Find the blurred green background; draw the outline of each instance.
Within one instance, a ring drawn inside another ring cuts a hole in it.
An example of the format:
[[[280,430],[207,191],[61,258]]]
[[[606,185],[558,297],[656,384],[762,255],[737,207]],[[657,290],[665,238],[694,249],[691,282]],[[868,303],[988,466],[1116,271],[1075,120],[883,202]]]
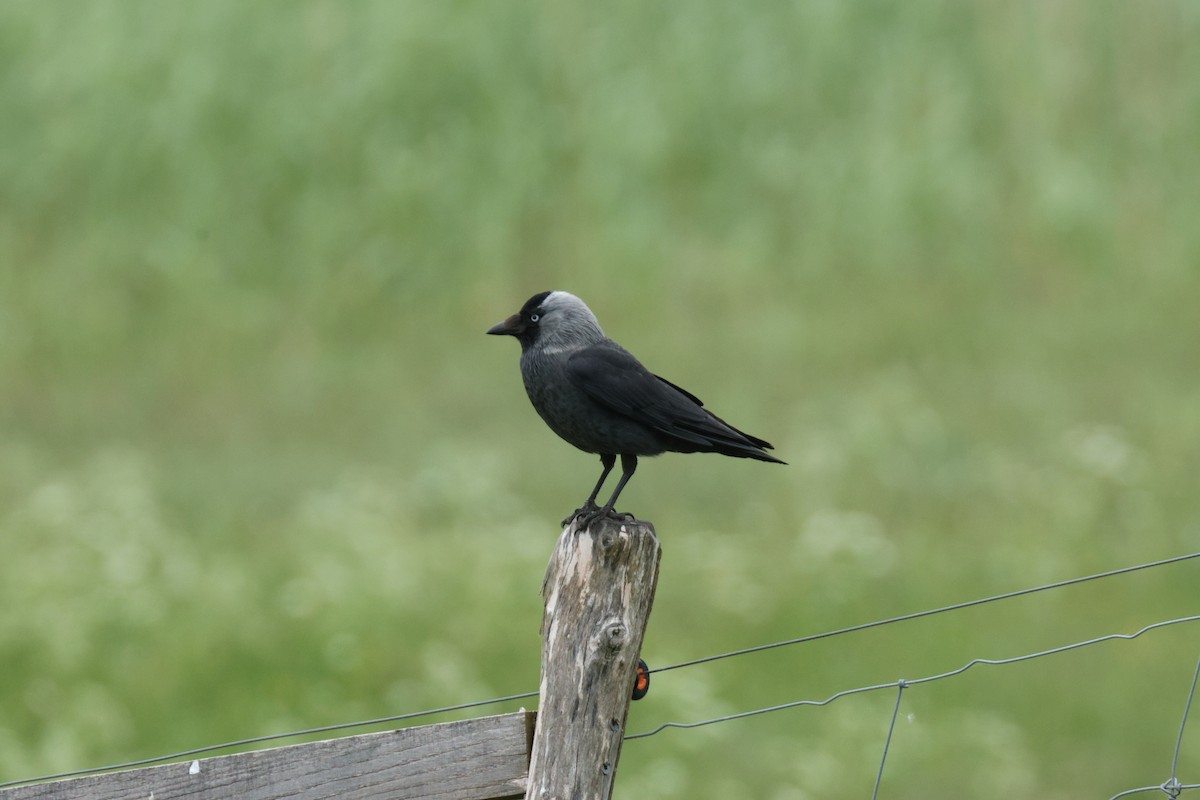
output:
[[[224,741],[532,690],[538,686],[540,582],[562,518],[589,490],[599,464],[556,439],[531,410],[518,380],[516,344],[482,335],[537,291],[561,287],[584,297],[613,337],[742,428],[773,441],[790,467],[678,454],[644,462],[622,502],[658,527],[665,555],[644,655],[655,666],[1197,550],[1200,458],[1200,5],[1190,1],[642,4],[11,1],[0,15],[0,781],[138,758]],[[888,797],[1100,797],[1165,780],[1200,634],[1194,624],[1019,665],[986,668],[906,692],[880,795]],[[1187,564],[656,676],[650,696],[631,709],[630,732],[952,669],[976,657],[1003,658],[1198,612],[1197,563]],[[869,794],[894,698],[890,691],[627,743],[617,797],[810,799]],[[1181,752],[1181,779],[1200,780],[1199,719]]]

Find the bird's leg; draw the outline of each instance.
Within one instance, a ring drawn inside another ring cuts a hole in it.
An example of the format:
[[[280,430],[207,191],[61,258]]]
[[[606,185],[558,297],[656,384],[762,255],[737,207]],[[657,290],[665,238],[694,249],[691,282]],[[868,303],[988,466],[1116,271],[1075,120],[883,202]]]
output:
[[[622,473],[617,485],[608,501],[601,510],[603,514],[610,516],[624,516],[631,520],[636,519],[633,514],[620,514],[614,511],[615,502],[623,489],[637,468],[637,456],[633,454],[621,454]]]
[[[565,527],[582,514],[588,514],[597,509],[595,501],[600,490],[615,464],[616,454],[600,454],[600,458],[603,468],[602,474],[582,507],[579,508],[561,522]]]
[[[584,507],[594,507],[596,498],[605,481],[616,463],[616,454],[601,454],[600,458],[603,468],[602,473],[586,501]]]
[[[630,520],[637,519],[631,514],[621,514],[614,511],[615,502],[626,484],[635,472],[637,465],[637,456],[633,454],[621,454],[622,474],[610,498],[603,507],[587,512],[584,517],[583,527],[587,527],[592,522],[601,517],[626,518]]]

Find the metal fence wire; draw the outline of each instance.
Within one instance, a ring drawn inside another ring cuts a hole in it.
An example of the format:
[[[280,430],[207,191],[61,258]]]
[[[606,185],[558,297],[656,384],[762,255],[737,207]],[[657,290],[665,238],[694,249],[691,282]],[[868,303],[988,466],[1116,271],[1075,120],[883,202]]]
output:
[[[878,798],[884,780],[888,754],[905,692],[914,687],[953,678],[981,665],[1003,666],[1047,657],[1108,642],[1135,640],[1152,631],[1200,621],[1199,614],[1156,621],[1130,633],[1112,633],[1024,654],[1000,658],[975,658],[952,670],[936,674],[845,689],[819,700],[801,699],[694,721],[668,721],[646,731],[628,734],[625,741],[643,740],[671,729],[689,730],[803,706],[822,707],[849,696],[892,689],[895,694],[871,797]],[[1032,587],[823,632],[810,634],[697,658],[649,670],[653,673],[689,668],[725,659],[751,656],[773,650],[1014,598],[1147,570],[1163,568],[1200,557],[1197,552]],[[0,783],[0,789],[35,783],[181,760],[290,738],[376,726],[534,698],[538,693],[533,691],[371,719],[248,738],[149,758]],[[1110,800],[1156,791],[1175,799],[1188,790],[1200,789],[1200,783],[1183,783],[1178,776],[1179,757],[1200,673],[1199,656],[1182,707],[1182,713],[1167,778],[1158,784],[1128,789],[1112,796]]]

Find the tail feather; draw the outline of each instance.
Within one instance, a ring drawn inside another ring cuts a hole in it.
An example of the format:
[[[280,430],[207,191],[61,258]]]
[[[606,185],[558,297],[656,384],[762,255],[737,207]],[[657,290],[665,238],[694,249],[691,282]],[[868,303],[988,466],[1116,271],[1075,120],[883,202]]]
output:
[[[708,410],[697,396],[661,376],[655,375],[658,380],[670,387],[696,406],[701,419],[673,420],[669,429],[663,428],[663,432],[679,440],[679,452],[713,452],[734,457],[749,458],[772,463],[787,464],[781,460],[764,452],[774,448],[771,443],[739,430]]]
[[[710,419],[709,424],[702,426],[690,425],[680,426],[692,434],[697,434],[707,441],[708,447],[698,450],[718,453],[733,457],[748,458],[773,463],[785,464],[787,463],[763,451],[774,447],[769,442],[747,434],[735,428],[709,412]]]

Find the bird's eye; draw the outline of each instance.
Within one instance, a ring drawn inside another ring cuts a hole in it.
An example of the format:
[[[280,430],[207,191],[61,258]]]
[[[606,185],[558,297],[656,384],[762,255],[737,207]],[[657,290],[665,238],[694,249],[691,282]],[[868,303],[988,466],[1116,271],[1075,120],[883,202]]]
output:
[[[536,323],[539,321],[540,317],[539,315],[535,313],[530,316],[530,321],[534,323]]]

